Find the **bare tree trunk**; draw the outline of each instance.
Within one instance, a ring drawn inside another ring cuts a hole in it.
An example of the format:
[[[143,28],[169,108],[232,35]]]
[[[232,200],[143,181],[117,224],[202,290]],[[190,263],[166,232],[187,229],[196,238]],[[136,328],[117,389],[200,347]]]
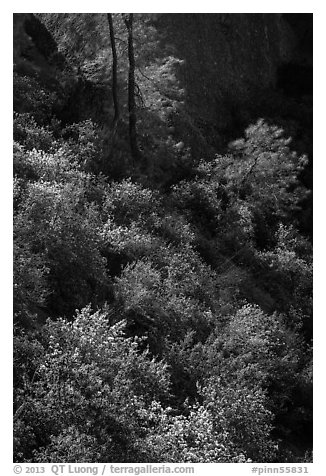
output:
[[[131,151],[133,157],[136,161],[140,157],[140,153],[138,147],[137,140],[136,125],[137,119],[136,114],[135,91],[135,61],[134,57],[133,36],[133,15],[131,12],[129,15],[125,15],[124,19],[128,32],[128,56],[129,64],[128,87],[128,98],[129,120],[129,135]]]
[[[117,69],[117,54],[115,40],[113,23],[112,14],[108,12],[107,16],[109,25],[112,56],[112,92],[114,107],[113,132],[115,130],[120,116],[119,104],[118,95]]]

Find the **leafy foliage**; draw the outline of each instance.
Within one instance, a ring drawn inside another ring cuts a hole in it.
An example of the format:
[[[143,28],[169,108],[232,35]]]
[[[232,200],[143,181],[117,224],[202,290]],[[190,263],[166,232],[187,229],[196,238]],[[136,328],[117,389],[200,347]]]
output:
[[[140,156],[139,163],[132,162],[128,141],[126,91],[127,78],[126,31],[122,15],[113,13],[119,63],[118,80],[121,120],[112,130],[113,105],[102,91],[110,89],[110,49],[106,14],[38,14],[38,18],[50,29],[65,59],[54,65],[58,52],[40,60],[35,69],[23,59],[14,70],[14,429],[15,460],[21,462],[238,462],[305,461],[311,448],[312,394],[312,248],[309,238],[302,236],[299,216],[309,195],[301,180],[308,163],[305,155],[296,154],[280,123],[261,119],[245,128],[243,137],[230,143],[226,151],[215,147],[221,140],[205,137],[204,129],[217,133],[211,124],[202,124],[192,111],[183,76],[187,67],[174,45],[163,45],[158,15],[135,14],[134,32],[136,95]],[[55,78],[51,82],[45,72],[46,61]],[[87,90],[95,101],[86,109]],[[100,95],[106,118],[96,102]]]
[[[133,448],[135,439],[142,438],[141,424],[145,410],[153,399],[167,395],[168,383],[165,366],[147,358],[147,352],[137,353],[137,341],[123,338],[123,322],[110,327],[108,314],[104,312],[92,314],[89,307],[81,311],[72,323],[61,319],[47,322],[42,331],[43,351],[38,360],[34,380],[25,382],[25,389],[17,398],[17,418],[16,427],[19,435],[22,430],[31,432],[33,436],[23,455],[18,451],[23,445],[19,436],[17,438],[17,458],[31,458],[33,450],[38,448],[32,441],[38,441],[39,446],[46,446],[50,443],[48,449],[39,449],[35,455],[36,461],[56,461],[56,456],[66,448],[65,458],[69,457],[71,462],[77,461],[82,449],[76,443],[71,447],[68,443],[77,433],[79,443],[86,447],[86,455],[98,448],[96,454],[100,461],[111,460],[119,461],[125,457],[131,461],[135,455]]]

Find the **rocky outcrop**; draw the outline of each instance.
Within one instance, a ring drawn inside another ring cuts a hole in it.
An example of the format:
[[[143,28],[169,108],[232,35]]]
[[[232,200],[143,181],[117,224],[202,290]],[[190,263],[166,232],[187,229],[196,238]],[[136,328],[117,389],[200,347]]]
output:
[[[32,14],[18,13],[13,16],[14,53],[14,70],[20,74],[39,78],[42,81],[50,84],[54,82],[58,72],[58,70],[62,70],[65,66],[65,62],[64,58],[58,51],[56,43],[51,34],[41,22],[41,21]]]
[[[183,65],[180,69],[180,79],[186,90],[188,107],[205,119],[214,119],[218,127],[223,127],[225,123],[231,120],[228,109],[231,103],[238,105],[252,97],[257,91],[275,87],[277,80],[277,72],[280,65],[289,62],[295,45],[295,36],[293,31],[280,14],[164,14],[156,21],[163,41],[171,45],[171,51],[184,61]]]

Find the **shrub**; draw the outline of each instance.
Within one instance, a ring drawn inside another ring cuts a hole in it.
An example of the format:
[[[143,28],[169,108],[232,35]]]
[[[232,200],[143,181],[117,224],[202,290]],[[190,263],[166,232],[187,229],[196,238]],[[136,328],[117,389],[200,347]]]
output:
[[[126,179],[119,183],[117,182],[112,183],[108,189],[103,208],[106,216],[113,216],[117,224],[130,224],[133,220],[138,221],[142,219],[146,220],[146,218],[158,209],[160,205],[160,199],[157,193],[151,190],[144,188],[140,185],[131,181],[131,179]]]
[[[13,134],[14,140],[21,144],[28,150],[42,150],[48,152],[58,147],[58,143],[54,137],[53,132],[49,126],[41,126],[37,124],[33,116],[29,113],[14,113]]]
[[[92,298],[96,300],[102,293],[107,282],[105,261],[100,252],[101,244],[99,216],[95,206],[87,204],[84,197],[84,187],[78,184],[67,183],[45,182],[40,182],[28,184],[24,201],[20,206],[15,217],[14,230],[15,238],[27,245],[32,252],[44,256],[44,264],[49,270],[47,280],[51,293],[48,303],[52,312],[68,314],[88,303]]]
[[[169,391],[169,384],[165,365],[149,358],[147,351],[139,352],[137,340],[124,338],[124,322],[111,326],[109,323],[110,317],[107,311],[92,313],[89,306],[81,311],[73,322],[60,319],[55,322],[48,320],[42,331],[44,351],[35,371],[35,377],[31,379],[26,378],[25,387],[18,392],[17,403],[18,408],[24,407],[16,415],[17,447],[16,460],[28,458],[33,461],[42,462],[55,461],[60,454],[60,461],[78,462],[84,449],[84,456],[94,461],[130,461],[137,460],[137,441],[143,437],[143,433],[149,419],[151,402],[156,399],[165,399]],[[28,442],[24,435],[28,430],[33,437]],[[79,445],[73,442],[73,434],[78,438]],[[22,425],[26,429],[20,439]]]
[[[259,389],[250,389],[235,383],[226,386],[220,383],[218,379],[211,379],[206,387],[201,390],[203,403],[189,406],[187,415],[173,415],[172,412],[162,411],[157,415],[158,425],[146,439],[145,445],[151,449],[153,461],[162,461],[192,463],[218,463],[233,462],[242,463],[254,461],[272,461],[275,454],[275,444],[271,438],[272,423],[272,413],[266,409],[264,393]]]
[[[38,123],[43,124],[49,122],[51,119],[54,105],[58,100],[58,95],[54,91],[50,91],[45,88],[34,78],[30,76],[25,76],[14,72],[14,110],[20,113],[30,113]]]

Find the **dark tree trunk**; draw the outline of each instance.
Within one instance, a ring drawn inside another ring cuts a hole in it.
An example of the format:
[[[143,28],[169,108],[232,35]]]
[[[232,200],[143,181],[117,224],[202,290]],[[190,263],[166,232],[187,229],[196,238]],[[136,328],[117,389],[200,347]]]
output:
[[[136,114],[135,91],[135,61],[134,57],[133,36],[133,15],[131,12],[129,15],[125,15],[124,19],[128,32],[128,56],[129,64],[128,87],[128,98],[129,120],[129,135],[131,151],[133,157],[136,161],[139,158],[140,154],[138,147],[137,140],[136,125],[137,119]]]
[[[112,14],[108,12],[107,16],[109,25],[110,36],[112,55],[112,92],[114,107],[113,130],[115,130],[119,119],[120,113],[119,106],[118,93],[117,70],[117,54],[115,40],[113,23]]]

